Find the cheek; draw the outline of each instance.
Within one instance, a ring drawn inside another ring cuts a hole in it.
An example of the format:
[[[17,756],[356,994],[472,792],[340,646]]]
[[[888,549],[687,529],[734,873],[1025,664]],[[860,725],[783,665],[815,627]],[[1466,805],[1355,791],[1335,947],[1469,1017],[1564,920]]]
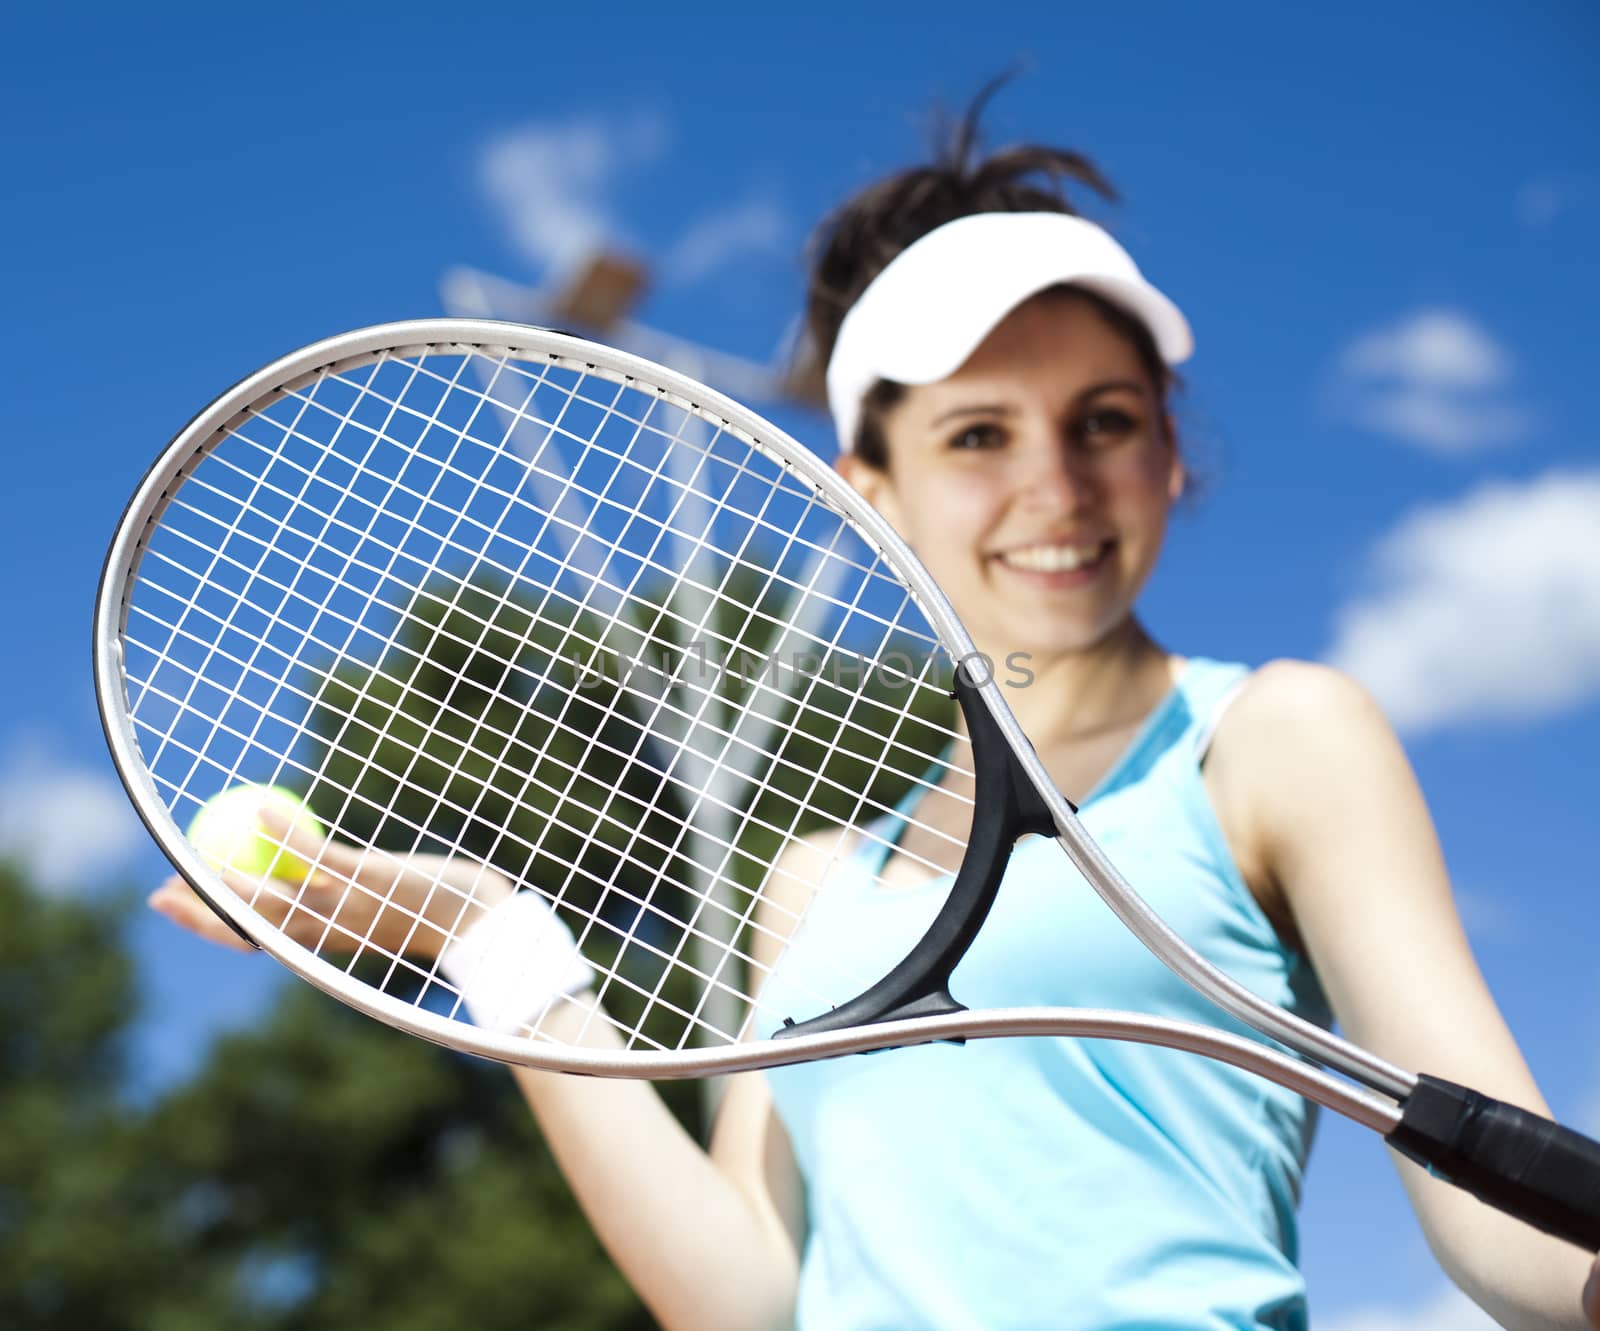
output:
[[[1109,478],[1113,501],[1123,513],[1163,527],[1173,502],[1174,470],[1175,459],[1169,450],[1152,448],[1127,457]]]
[[[922,477],[919,482],[901,488],[898,497],[898,516],[890,519],[904,539],[930,568],[968,551],[980,541],[993,520],[996,502],[990,487],[978,476],[954,478]]]

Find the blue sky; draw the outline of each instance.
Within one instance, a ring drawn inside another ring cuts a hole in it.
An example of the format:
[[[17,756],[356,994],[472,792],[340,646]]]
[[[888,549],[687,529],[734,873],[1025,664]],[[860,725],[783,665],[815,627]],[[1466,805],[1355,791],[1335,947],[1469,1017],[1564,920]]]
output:
[[[1591,413],[1600,277],[1590,246],[1600,220],[1600,10],[1576,3],[1410,9],[1358,2],[1333,9],[1256,5],[1060,5],[978,20],[969,6],[806,6],[803,18],[702,5],[671,21],[651,7],[608,6],[603,20],[516,6],[274,5],[268,18],[197,6],[10,10],[0,25],[0,111],[5,112],[6,428],[19,485],[1,539],[14,647],[0,659],[0,842],[62,893],[160,877],[161,862],[132,825],[103,753],[89,680],[89,616],[96,575],[121,505],[152,456],[201,403],[261,362],[318,337],[370,322],[440,313],[439,278],[452,264],[535,283],[599,239],[651,258],[657,281],[641,313],[653,326],[755,359],[769,355],[799,308],[802,242],[812,222],[848,189],[918,157],[932,106],[958,107],[986,77],[1022,57],[1027,71],[993,106],[990,139],[1068,142],[1097,159],[1127,199],[1107,217],[1150,275],[1184,306],[1198,334],[1181,421],[1208,493],[1179,524],[1144,610],[1155,631],[1179,650],[1258,661],[1282,655],[1335,659],[1366,679],[1399,725],[1435,810],[1478,958],[1560,1116],[1600,1132],[1596,756],[1600,741],[1600,432]],[[1328,1121],[1309,1175],[1303,1244],[1319,1324],[1343,1331],[1470,1326],[1433,1266],[1384,1153],[1367,1134]],[[187,1066],[213,1028],[248,1018],[273,980],[269,966],[191,945],[154,920],[136,929],[149,1003],[140,1049],[154,1080]],[[822,422],[785,417],[802,439],[832,448]]]

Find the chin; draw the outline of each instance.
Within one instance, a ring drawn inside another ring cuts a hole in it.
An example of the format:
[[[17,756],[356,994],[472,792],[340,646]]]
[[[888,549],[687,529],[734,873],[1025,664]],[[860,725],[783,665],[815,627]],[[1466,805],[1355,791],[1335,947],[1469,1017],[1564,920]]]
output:
[[[1001,633],[984,635],[980,642],[980,650],[995,661],[997,673],[1003,676],[1008,659],[1018,658],[1035,670],[1052,660],[1079,655],[1092,650],[1111,636],[1109,631],[1103,632],[1088,630],[1040,635],[1036,626],[1029,632],[1010,634]]]

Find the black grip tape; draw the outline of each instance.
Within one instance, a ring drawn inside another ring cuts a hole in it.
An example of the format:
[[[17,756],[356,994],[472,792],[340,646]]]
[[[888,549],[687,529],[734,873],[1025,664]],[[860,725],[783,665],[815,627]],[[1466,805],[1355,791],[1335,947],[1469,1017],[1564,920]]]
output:
[[[1402,1122],[1385,1138],[1390,1145],[1431,1172],[1496,1208],[1591,1252],[1600,1251],[1600,1143],[1536,1114],[1439,1078],[1423,1075],[1403,1105]]]

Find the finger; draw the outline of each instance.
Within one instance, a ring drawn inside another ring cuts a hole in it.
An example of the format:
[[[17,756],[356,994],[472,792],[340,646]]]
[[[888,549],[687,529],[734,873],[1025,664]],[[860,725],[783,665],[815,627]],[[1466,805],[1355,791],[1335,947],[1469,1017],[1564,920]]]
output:
[[[1596,1258],[1583,1292],[1583,1308],[1586,1316],[1594,1327],[1600,1328],[1600,1258]]]
[[[354,848],[343,845],[323,833],[308,810],[297,810],[291,816],[281,804],[262,803],[257,813],[258,823],[270,837],[298,858],[320,870],[346,876],[354,872],[360,854]]]
[[[253,948],[241,938],[219,917],[181,880],[174,879],[152,892],[147,900],[152,909],[180,927],[204,939],[241,952],[253,952]]]
[[[310,883],[304,885],[269,876],[246,875],[234,870],[224,868],[217,873],[220,880],[256,914],[280,929],[286,920],[297,907],[299,898],[310,890]]]
[[[302,883],[266,876],[256,877],[225,869],[218,875],[255,913],[294,941],[319,951],[328,945],[339,951],[360,943],[372,920],[374,907],[367,894],[354,887],[349,880],[318,872]]]

